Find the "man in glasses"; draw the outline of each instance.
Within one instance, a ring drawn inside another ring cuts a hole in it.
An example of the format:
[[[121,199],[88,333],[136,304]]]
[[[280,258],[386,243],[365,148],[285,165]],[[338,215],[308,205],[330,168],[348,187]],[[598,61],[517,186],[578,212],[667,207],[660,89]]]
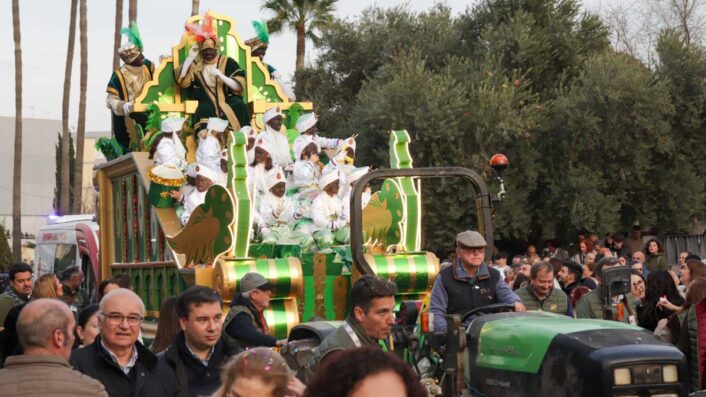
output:
[[[432,291],[429,311],[434,315],[433,323],[435,332],[446,332],[447,326],[445,318],[446,314],[457,314],[462,315],[473,309],[491,304],[500,303],[514,304],[516,312],[526,310],[520,299],[503,280],[503,276],[495,269],[488,266],[485,260],[486,241],[480,233],[468,230],[457,234],[456,247],[457,260],[455,264],[441,271],[435,281]]]
[[[110,397],[125,396],[176,396],[179,392],[179,384],[173,371],[166,363],[158,361],[157,357],[139,342],[138,338],[144,313],[144,305],[139,296],[129,290],[120,288],[108,293],[101,300],[98,314],[100,334],[92,345],[74,351],[70,360],[75,369],[102,382]]]

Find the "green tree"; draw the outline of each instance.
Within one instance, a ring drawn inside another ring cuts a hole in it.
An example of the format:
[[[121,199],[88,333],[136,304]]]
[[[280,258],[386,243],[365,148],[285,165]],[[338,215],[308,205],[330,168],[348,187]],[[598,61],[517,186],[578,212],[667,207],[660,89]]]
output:
[[[306,48],[306,39],[311,39],[315,44],[319,39],[317,32],[326,27],[333,19],[333,15],[337,0],[266,0],[264,4],[261,8],[264,11],[271,11],[275,16],[267,22],[270,33],[277,33],[286,30],[291,30],[295,32],[297,40],[296,49],[296,70],[301,70],[304,66]]]
[[[676,201],[669,206],[677,211],[660,213],[665,217],[665,222],[671,220],[670,230],[686,231],[692,233],[703,233],[704,214],[706,214],[706,164],[700,151],[694,149],[706,147],[706,136],[703,132],[706,127],[706,83],[703,78],[706,74],[706,49],[695,44],[685,44],[682,33],[667,30],[661,34],[657,44],[657,50],[659,61],[656,67],[656,76],[666,86],[675,110],[673,116],[669,118],[674,144],[675,154],[671,160],[663,169],[674,174],[679,174],[684,177],[675,180],[671,175],[664,175],[664,181],[671,185],[666,199]]]
[[[335,20],[322,31],[321,39],[318,45],[319,55],[315,64],[296,72],[296,86],[297,96],[310,100],[316,104],[320,128],[332,134],[346,134],[343,125],[358,93],[367,79],[373,77],[379,68],[390,63],[400,51],[416,50],[424,55],[425,67],[435,70],[444,67],[449,55],[457,51],[457,41],[460,37],[459,25],[447,6],[437,5],[428,11],[419,13],[413,12],[402,6],[389,9],[370,8],[363,11],[360,19],[351,21]]]
[[[542,224],[556,224],[558,233],[566,238],[572,238],[578,230],[585,229],[601,233],[627,229],[637,219],[644,225],[667,226],[660,219],[659,213],[669,209],[665,199],[664,182],[661,178],[663,164],[674,156],[674,143],[669,133],[668,117],[674,112],[665,85],[655,81],[650,70],[638,61],[625,55],[608,52],[588,59],[582,74],[559,93],[551,109],[552,116],[541,136],[539,149],[542,153],[542,174],[543,188],[539,196],[544,205],[540,214]],[[683,181],[679,175],[671,176]]]
[[[63,145],[61,134],[58,134],[57,143],[55,146],[55,184],[53,206],[56,214],[63,215],[67,215],[70,213],[62,211],[62,207],[68,209],[73,208],[73,182],[75,166],[75,152],[72,134],[68,134],[69,139],[68,144],[68,160],[64,160],[62,155]],[[65,168],[68,168],[68,173],[70,177],[70,181],[67,185],[69,190],[68,194],[63,194],[61,179]],[[65,196],[69,201],[65,206],[62,201]]]
[[[10,266],[13,262],[13,258],[11,249],[7,240],[7,233],[4,224],[0,223],[0,269],[6,272],[8,271]]]
[[[578,75],[587,56],[609,49],[608,28],[600,21],[599,16],[580,12],[580,4],[575,0],[485,0],[461,16],[462,30],[462,37],[460,41],[464,55],[472,59],[484,56],[489,51],[497,56],[500,64],[508,77],[515,71],[522,71],[533,84],[533,90],[545,96],[549,96],[554,88]]]

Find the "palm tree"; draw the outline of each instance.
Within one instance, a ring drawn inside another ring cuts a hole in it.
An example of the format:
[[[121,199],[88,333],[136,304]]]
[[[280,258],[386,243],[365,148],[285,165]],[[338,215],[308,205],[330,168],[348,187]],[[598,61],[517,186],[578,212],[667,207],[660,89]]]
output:
[[[73,213],[81,213],[83,186],[82,186],[84,147],[85,123],[87,80],[87,19],[86,0],[80,0],[80,69],[81,67],[80,80],[79,115],[78,119],[76,145],[76,162],[74,182],[74,190]]]
[[[14,40],[15,62],[15,129],[14,152],[13,175],[13,209],[12,213],[13,225],[13,245],[12,249],[15,262],[21,262],[21,200],[22,132],[22,55],[21,50],[20,17],[19,0],[12,0],[13,36]]]
[[[197,15],[198,15],[200,6],[200,0],[192,0],[192,9],[191,14],[192,16]]]
[[[119,67],[120,59],[118,55],[118,49],[120,48],[121,38],[122,21],[123,13],[123,0],[116,0],[115,24],[114,27],[114,37],[113,60],[113,71]]]
[[[128,22],[134,21],[137,22],[137,17],[138,9],[137,0],[129,0],[129,8],[128,12],[129,16]]]
[[[67,214],[71,211],[70,204],[70,175],[69,158],[70,132],[68,126],[72,69],[74,54],[76,15],[78,0],[71,0],[71,9],[68,44],[63,93],[62,108],[62,129],[63,133],[61,141],[60,156],[61,156],[60,185],[59,189],[60,195],[58,209],[61,215]]]
[[[297,39],[296,54],[296,70],[301,70],[304,66],[305,52],[305,42],[307,38],[312,40],[316,44],[318,37],[315,32],[330,24],[333,19],[333,14],[337,0],[266,0],[261,9],[273,12],[275,16],[267,22],[270,33],[277,33],[287,30],[293,30],[296,34]]]

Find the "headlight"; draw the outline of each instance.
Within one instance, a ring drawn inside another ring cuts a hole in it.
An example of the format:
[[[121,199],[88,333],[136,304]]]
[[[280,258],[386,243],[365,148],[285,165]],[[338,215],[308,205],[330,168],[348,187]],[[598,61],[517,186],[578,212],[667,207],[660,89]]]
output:
[[[663,366],[662,371],[663,369],[663,382],[668,383],[674,383],[678,382],[678,369],[677,365],[671,364],[673,365],[667,365]]]
[[[631,373],[629,368],[618,368],[614,369],[614,384],[617,385],[627,385],[631,384]]]
[[[619,386],[623,385],[638,384],[676,383],[679,381],[678,376],[678,366],[674,364],[663,365],[661,364],[644,364],[631,367],[614,368],[614,385]]]

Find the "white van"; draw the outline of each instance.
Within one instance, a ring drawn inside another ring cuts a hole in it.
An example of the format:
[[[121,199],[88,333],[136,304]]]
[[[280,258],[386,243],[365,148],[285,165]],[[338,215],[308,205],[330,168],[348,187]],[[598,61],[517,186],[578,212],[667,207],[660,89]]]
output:
[[[34,270],[35,278],[47,273],[59,274],[66,268],[77,265],[82,268],[84,275],[84,287],[88,291],[92,291],[99,277],[99,239],[98,235],[99,227],[93,214],[71,215],[49,218],[49,224],[41,227],[36,237],[35,259]]]

